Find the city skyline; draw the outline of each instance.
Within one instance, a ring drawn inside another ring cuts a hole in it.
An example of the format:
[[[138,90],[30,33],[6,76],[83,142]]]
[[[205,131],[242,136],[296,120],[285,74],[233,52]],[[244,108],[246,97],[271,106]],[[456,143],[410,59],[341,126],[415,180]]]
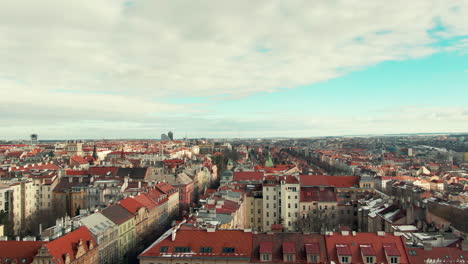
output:
[[[30,8],[13,1],[0,4],[0,35],[4,40],[0,44],[0,108],[1,116],[0,139],[27,139],[30,133],[39,133],[39,139],[122,138],[156,138],[172,129],[176,138],[189,137],[228,138],[265,137],[301,137],[411,133],[462,133],[468,131],[468,88],[468,3],[457,1],[361,1],[352,3],[321,1],[293,4],[243,1],[229,2],[184,2],[156,3],[148,1],[81,1],[77,3],[49,0],[38,3],[28,1]]]

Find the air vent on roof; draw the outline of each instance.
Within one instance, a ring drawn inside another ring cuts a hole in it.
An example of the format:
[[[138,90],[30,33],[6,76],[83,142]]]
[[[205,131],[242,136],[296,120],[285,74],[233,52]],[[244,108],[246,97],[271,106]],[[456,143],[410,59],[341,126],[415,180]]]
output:
[[[383,231],[377,231],[377,235],[380,236],[385,236],[385,232]]]

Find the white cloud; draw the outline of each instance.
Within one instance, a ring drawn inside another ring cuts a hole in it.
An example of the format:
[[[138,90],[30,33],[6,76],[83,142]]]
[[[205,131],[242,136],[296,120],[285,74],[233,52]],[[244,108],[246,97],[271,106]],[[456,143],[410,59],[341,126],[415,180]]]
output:
[[[164,115],[175,111],[188,117],[195,107],[164,103],[166,99],[181,96],[226,96],[239,97],[254,93],[294,87],[326,80],[347,72],[385,61],[422,57],[440,51],[436,47],[428,45],[436,41],[426,32],[440,21],[447,30],[443,35],[449,37],[465,35],[468,30],[468,2],[452,0],[377,1],[373,0],[345,1],[293,1],[281,2],[240,0],[236,1],[155,1],[143,0],[126,3],[114,0],[90,1],[52,0],[36,1],[30,0],[20,1],[9,0],[0,2],[0,103],[11,119],[22,114],[21,120],[37,121],[38,109],[49,109],[57,114],[56,120],[85,120],[76,117],[77,113],[92,112],[91,119],[109,121],[120,119],[131,122],[134,116],[151,118],[155,112]],[[454,47],[460,49],[466,47],[461,43]],[[258,48],[266,48],[269,52],[259,52]]]

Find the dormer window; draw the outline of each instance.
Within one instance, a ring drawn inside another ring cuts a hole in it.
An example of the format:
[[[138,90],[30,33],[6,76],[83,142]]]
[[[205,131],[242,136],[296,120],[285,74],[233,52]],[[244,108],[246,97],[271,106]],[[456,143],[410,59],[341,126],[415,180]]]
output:
[[[365,263],[367,264],[371,264],[375,263],[374,257],[372,256],[366,256],[365,259]]]
[[[318,243],[311,243],[309,244],[305,244],[305,249],[307,256],[307,263],[316,263],[320,262],[320,247]]]
[[[340,259],[340,263],[350,263],[350,257],[348,256],[341,256]]]
[[[268,262],[272,260],[273,244],[273,242],[262,242],[261,244],[260,242],[260,247],[259,251],[260,255],[260,260],[263,262]]]
[[[337,244],[336,247],[338,258],[341,264],[342,263],[350,263],[351,261],[351,252],[350,248],[348,244]]]
[[[390,257],[390,263],[393,264],[398,264],[399,262],[399,261],[398,257]]]
[[[296,260],[296,246],[294,242],[283,242],[283,246],[282,244],[283,250],[283,261],[286,262],[295,262]]]

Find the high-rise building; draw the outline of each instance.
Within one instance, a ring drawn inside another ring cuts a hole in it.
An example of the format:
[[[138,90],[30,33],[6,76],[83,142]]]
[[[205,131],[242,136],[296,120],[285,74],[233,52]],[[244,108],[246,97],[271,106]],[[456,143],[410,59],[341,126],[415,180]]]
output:
[[[174,140],[173,136],[173,132],[171,131],[168,132],[168,136],[172,142],[173,138]]]

